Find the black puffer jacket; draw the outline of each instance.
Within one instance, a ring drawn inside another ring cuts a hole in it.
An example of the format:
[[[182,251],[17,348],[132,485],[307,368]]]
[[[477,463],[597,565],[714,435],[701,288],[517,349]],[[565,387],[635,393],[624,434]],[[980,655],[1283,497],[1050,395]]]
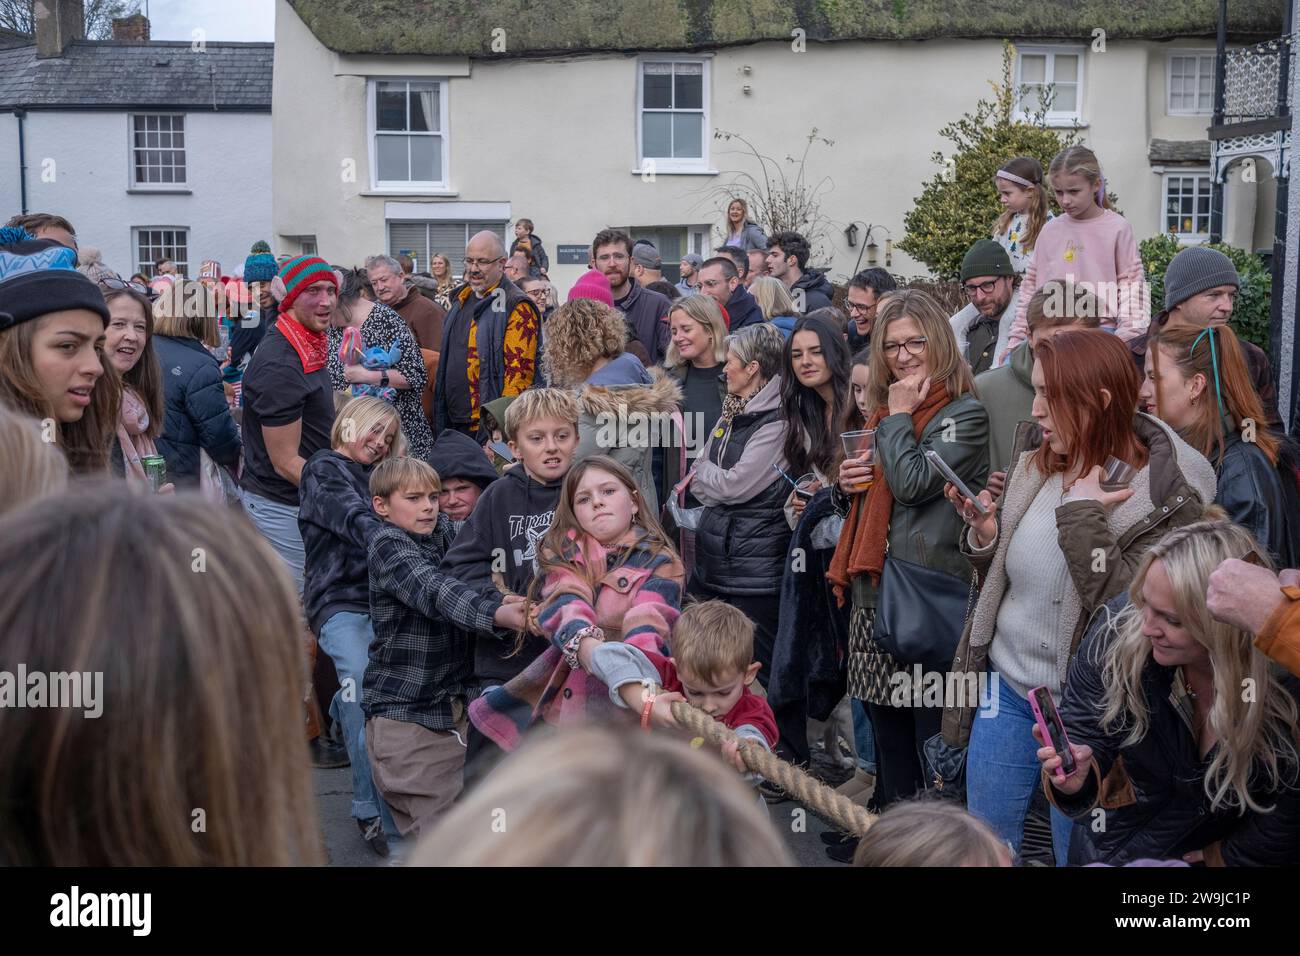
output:
[[[715,432],[701,456],[715,467],[707,470],[714,479],[706,492],[701,463],[691,487],[706,505],[696,532],[696,561],[692,583],[714,592],[736,595],[779,594],[791,532],[782,512],[791,487],[771,466],[787,467],[780,450],[786,426],[780,410],[780,376],[772,378],[718,436]],[[739,500],[716,497],[714,493],[758,486],[758,490]]]
[[[182,485],[194,485],[199,482],[200,450],[205,450],[219,465],[232,468],[237,465],[241,446],[240,436],[224,394],[219,365],[214,357],[195,339],[156,335],[153,340],[163,378],[165,394],[165,419],[163,432],[156,441],[159,453],[166,459],[167,480]]]
[[[1103,697],[1102,662],[1118,638],[1106,612],[1116,612],[1126,605],[1127,595],[1121,595],[1099,610],[1075,660],[1059,708],[1071,743],[1092,747],[1094,765],[1082,769],[1091,775],[1079,793],[1068,797],[1044,780],[1044,791],[1060,810],[1082,822],[1071,842],[1071,862],[1120,865],[1138,859],[1177,859],[1187,852],[1213,847],[1207,857],[1219,857],[1228,866],[1294,865],[1300,862],[1300,770],[1293,761],[1280,767],[1285,784],[1276,792],[1268,792],[1262,766],[1255,774],[1251,792],[1255,800],[1273,811],[1264,813],[1223,808],[1212,810],[1203,785],[1210,760],[1200,758],[1196,741],[1169,697],[1177,671],[1148,660],[1142,675],[1142,690],[1150,711],[1148,733],[1133,746],[1122,745],[1128,730],[1106,731],[1099,724]],[[1288,676],[1282,684],[1293,697],[1300,696],[1300,681]],[[1104,829],[1092,824],[1104,819]]]
[[[1216,468],[1217,488],[1215,502],[1224,508],[1232,521],[1245,527],[1262,547],[1266,548],[1279,567],[1295,568],[1299,559],[1297,537],[1300,533],[1300,514],[1289,514],[1282,482],[1289,477],[1272,464],[1258,445],[1244,441],[1237,429],[1228,427],[1226,433],[1224,453]]]

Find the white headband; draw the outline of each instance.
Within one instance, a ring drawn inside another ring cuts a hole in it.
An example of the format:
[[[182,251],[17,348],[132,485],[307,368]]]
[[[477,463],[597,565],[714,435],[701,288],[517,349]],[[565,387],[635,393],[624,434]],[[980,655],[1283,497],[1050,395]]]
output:
[[[1005,179],[1025,187],[1034,187],[1036,184],[1015,174],[1002,170],[998,170],[995,175],[996,178]]]

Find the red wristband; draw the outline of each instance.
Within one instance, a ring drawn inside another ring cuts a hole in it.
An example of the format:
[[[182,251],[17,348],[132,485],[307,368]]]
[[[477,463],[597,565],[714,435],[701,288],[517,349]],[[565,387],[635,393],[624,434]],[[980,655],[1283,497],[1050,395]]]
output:
[[[645,730],[650,730],[649,722],[652,709],[657,695],[648,691],[641,714],[641,727]]]

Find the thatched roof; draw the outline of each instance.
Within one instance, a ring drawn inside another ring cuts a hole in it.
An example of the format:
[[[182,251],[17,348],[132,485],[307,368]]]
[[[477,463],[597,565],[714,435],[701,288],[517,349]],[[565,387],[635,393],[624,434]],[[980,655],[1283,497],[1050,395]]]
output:
[[[1216,0],[985,0],[627,0],[287,0],[323,45],[339,53],[520,57],[581,52],[687,50],[723,47],[767,40],[790,42],[793,29],[802,28],[809,42],[848,40],[919,40],[941,38],[1092,39],[1094,29],[1105,29],[1108,40],[1214,37],[1218,5]],[[1255,40],[1281,35],[1283,0],[1229,0],[1229,28],[1234,40]],[[493,50],[494,37],[505,42],[505,51]]]

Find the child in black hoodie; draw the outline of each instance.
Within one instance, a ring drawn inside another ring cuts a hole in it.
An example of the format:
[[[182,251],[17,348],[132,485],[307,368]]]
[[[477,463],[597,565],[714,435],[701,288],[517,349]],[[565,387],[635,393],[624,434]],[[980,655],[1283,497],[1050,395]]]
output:
[[[535,573],[537,547],[551,523],[565,477],[578,444],[579,407],[575,394],[566,390],[541,388],[524,391],[508,408],[504,423],[509,447],[517,461],[497,480],[487,486],[443,561],[441,569],[482,594],[504,591],[519,595],[526,595]],[[516,633],[499,630],[478,633],[474,653],[474,677],[484,692],[516,676],[550,645],[546,638],[528,634],[518,653],[514,653]],[[466,788],[483,776],[505,753],[471,724],[463,778]]]
[[[430,452],[428,462],[438,474],[442,488],[439,497],[439,510],[454,521],[462,522],[468,519],[484,490],[499,477],[480,445],[472,438],[454,429],[446,429],[439,435]]]
[[[444,560],[442,570],[482,593],[497,591],[526,595],[536,567],[536,546],[549,528],[565,474],[569,469],[578,441],[577,424],[580,412],[574,393],[558,389],[527,389],[506,411],[506,436],[517,463],[485,489]],[[500,631],[478,635],[475,652],[475,677],[485,687],[502,684],[519,673],[548,646],[546,639],[529,634],[521,651],[513,655],[515,635]]]

